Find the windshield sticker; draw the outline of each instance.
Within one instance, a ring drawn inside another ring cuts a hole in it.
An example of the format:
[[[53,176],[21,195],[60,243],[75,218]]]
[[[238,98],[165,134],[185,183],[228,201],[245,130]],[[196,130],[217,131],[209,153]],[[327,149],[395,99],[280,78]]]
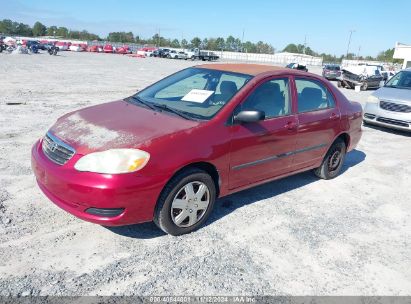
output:
[[[188,93],[180,100],[185,101],[200,103],[204,103],[214,92],[214,91],[205,90],[193,89]]]

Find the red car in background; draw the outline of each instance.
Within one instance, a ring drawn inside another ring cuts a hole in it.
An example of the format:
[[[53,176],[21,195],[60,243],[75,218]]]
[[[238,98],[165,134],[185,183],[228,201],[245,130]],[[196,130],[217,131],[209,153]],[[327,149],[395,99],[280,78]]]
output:
[[[41,190],[57,205],[81,219],[108,226],[125,225],[153,221],[164,231],[173,235],[188,233],[200,227],[207,220],[216,199],[247,188],[311,169],[319,178],[332,179],[338,175],[343,165],[346,153],[354,149],[361,138],[362,109],[359,103],[349,101],[336,87],[321,77],[301,71],[262,65],[240,64],[211,64],[192,67],[173,74],[128,98],[71,112],[58,119],[44,137],[35,143],[32,150],[32,167]]]
[[[91,45],[93,46],[89,46],[87,49],[88,52],[103,52],[103,46],[101,45]]]
[[[132,52],[128,46],[123,46],[118,48],[117,47],[116,52],[118,54],[131,54]]]
[[[103,52],[106,53],[113,53],[114,51],[114,49],[112,45],[110,44],[106,44],[103,49]]]
[[[336,64],[327,64],[323,66],[322,76],[325,78],[329,80],[334,80],[338,79],[341,75],[341,69],[340,65]]]
[[[66,51],[68,50],[70,45],[72,44],[70,43],[59,41],[58,40],[55,44],[55,46],[59,48],[59,51]]]

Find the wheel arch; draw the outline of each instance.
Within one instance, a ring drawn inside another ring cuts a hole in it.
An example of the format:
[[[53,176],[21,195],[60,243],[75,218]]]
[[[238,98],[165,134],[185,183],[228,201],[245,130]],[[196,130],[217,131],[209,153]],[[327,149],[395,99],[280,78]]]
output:
[[[334,140],[330,147],[339,139],[343,140],[346,146],[346,150],[348,151],[351,141],[350,135],[348,133],[344,132],[344,133],[339,134]]]
[[[216,197],[219,197],[220,191],[220,175],[216,167],[211,163],[203,161],[198,161],[200,162],[194,162],[186,165],[182,167],[173,174],[169,180],[169,181],[173,179],[173,178],[189,168],[196,168],[204,171],[211,176],[212,179],[214,183],[216,190]]]

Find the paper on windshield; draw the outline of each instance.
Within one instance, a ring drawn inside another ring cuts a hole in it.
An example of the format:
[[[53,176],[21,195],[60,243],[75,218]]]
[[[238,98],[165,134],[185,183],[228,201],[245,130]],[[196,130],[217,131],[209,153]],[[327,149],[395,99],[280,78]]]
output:
[[[188,93],[180,100],[185,101],[200,103],[204,103],[214,92],[214,91],[205,90],[193,89]]]

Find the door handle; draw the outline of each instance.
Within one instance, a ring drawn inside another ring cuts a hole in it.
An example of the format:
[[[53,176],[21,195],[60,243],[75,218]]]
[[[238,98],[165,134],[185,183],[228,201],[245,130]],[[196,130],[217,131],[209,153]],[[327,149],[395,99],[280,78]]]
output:
[[[297,127],[297,123],[292,121],[289,121],[289,123],[288,121],[284,127],[289,130],[295,130]]]
[[[331,120],[334,120],[339,119],[339,115],[335,114],[336,113],[332,113],[330,117]]]

